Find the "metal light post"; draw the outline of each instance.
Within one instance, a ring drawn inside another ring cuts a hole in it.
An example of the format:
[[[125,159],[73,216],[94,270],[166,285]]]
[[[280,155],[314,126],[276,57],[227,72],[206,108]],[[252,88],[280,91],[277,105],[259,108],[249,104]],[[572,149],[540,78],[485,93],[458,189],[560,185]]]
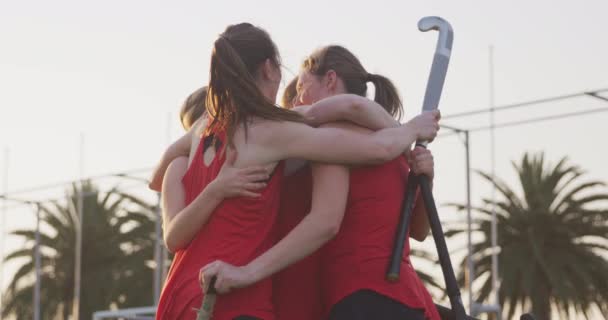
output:
[[[33,305],[34,303],[34,320],[40,320],[40,306],[41,302],[40,300],[41,278],[41,263],[40,240],[40,229],[41,211],[41,207],[39,202],[35,203],[36,207],[36,220],[35,243],[35,283]]]

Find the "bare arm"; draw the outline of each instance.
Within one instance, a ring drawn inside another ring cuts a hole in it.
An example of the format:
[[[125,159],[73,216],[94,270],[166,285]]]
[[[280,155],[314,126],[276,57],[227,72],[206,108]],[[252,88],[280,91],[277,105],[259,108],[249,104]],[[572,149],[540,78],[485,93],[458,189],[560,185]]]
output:
[[[203,267],[200,278],[205,286],[213,276],[217,277],[215,288],[221,293],[226,293],[233,289],[248,286],[273,274],[311,254],[337,234],[344,214],[348,194],[349,172],[346,167],[322,164],[314,164],[312,169],[313,181],[313,188],[311,211],[292,231],[274,246],[245,266],[234,266],[217,260]]]
[[[277,272],[311,254],[332,238],[338,233],[345,209],[348,195],[349,170],[342,166],[322,164],[312,164],[313,187],[311,209],[310,213],[285,237],[272,248],[251,262],[246,267],[253,276],[253,283],[263,279]]]
[[[171,161],[180,156],[188,156],[195,153],[197,147],[200,141],[200,137],[207,125],[207,121],[206,117],[200,117],[185,134],[168,147],[168,148],[163,155],[160,162],[152,173],[152,177],[148,186],[153,190],[160,191],[165,173]],[[193,158],[189,156],[188,167]]]
[[[379,164],[393,159],[409,148],[412,143],[418,139],[431,140],[435,137],[439,128],[438,124],[439,112],[430,112],[418,116],[406,123],[397,127],[385,129],[369,134],[336,128],[312,128],[303,124],[291,122],[267,122],[260,145],[267,162],[271,162],[289,158],[299,158],[328,163],[349,164]],[[282,132],[278,136],[276,132]]]
[[[394,119],[383,107],[374,101],[358,95],[350,94],[342,94],[323,99],[310,106],[299,106],[292,109],[298,112],[310,120],[310,124],[317,126],[326,123],[337,121],[349,121],[372,130],[379,130],[385,128],[396,127],[400,123]]]
[[[430,230],[430,226],[428,218],[428,214],[421,194],[417,198],[413,210],[411,218],[410,237],[420,242],[424,241],[427,237]]]
[[[430,226],[428,218],[428,214],[421,194],[419,194],[416,200],[411,219],[410,236],[419,241],[424,241],[428,234],[430,229]],[[424,174],[429,178],[431,189],[433,185],[434,171],[434,160],[430,151],[423,148],[417,147],[408,154],[408,161],[412,170],[417,174]]]
[[[162,193],[162,201],[164,240],[166,246],[170,252],[174,252],[186,246],[198,231],[205,223],[214,209],[223,199],[213,186],[213,182],[207,186],[189,206],[185,206],[185,192],[181,181],[183,176],[187,169],[188,157],[178,157],[170,163],[163,180]]]
[[[156,167],[153,172],[149,184],[149,188],[156,191],[160,191],[163,184],[163,178],[167,169],[172,161],[177,158],[181,156],[185,156],[187,157],[190,151],[192,135],[192,131],[189,131],[169,146],[163,155],[160,162]]]
[[[251,190],[263,189],[267,184],[258,181],[266,180],[269,176],[264,167],[233,168],[233,164],[237,153],[231,153],[226,161],[216,179],[209,183],[205,188],[189,205],[185,207],[185,192],[181,181],[187,167],[187,157],[179,157],[172,162],[166,172],[163,187],[162,197],[164,240],[169,251],[174,252],[188,245],[202,226],[206,223],[214,210],[224,198],[239,196],[255,197],[259,195]]]

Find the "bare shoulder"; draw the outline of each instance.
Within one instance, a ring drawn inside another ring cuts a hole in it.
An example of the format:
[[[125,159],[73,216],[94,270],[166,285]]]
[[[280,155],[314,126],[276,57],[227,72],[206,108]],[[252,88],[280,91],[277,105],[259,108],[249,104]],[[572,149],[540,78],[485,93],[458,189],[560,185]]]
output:
[[[247,146],[265,150],[267,153],[288,143],[293,142],[293,138],[300,136],[307,129],[313,129],[306,124],[289,121],[279,121],[256,118],[248,122],[246,137],[244,127],[239,128],[235,134],[235,142],[241,142],[241,144],[246,144]],[[239,148],[239,156],[241,151]]]
[[[259,165],[273,167],[281,158],[277,156],[277,147],[280,143],[277,137],[281,136],[284,132],[279,121],[275,121],[256,118],[248,121],[247,126],[241,124],[235,131],[233,138],[234,147],[238,153],[235,163],[235,167],[243,167],[255,165]]]
[[[264,142],[275,139],[282,133],[284,134],[292,128],[297,127],[304,124],[290,121],[281,121],[271,120],[265,119],[255,118],[248,123],[248,129],[252,136],[253,142]]]

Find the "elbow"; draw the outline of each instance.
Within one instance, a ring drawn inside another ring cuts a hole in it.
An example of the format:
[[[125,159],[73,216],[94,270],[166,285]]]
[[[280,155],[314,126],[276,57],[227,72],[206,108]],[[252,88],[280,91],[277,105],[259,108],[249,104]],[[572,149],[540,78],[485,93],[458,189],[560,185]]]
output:
[[[157,181],[156,182],[154,178],[153,180],[150,181],[148,185],[149,189],[150,189],[157,192],[161,192],[162,187],[161,182]]]
[[[336,120],[344,120],[352,122],[360,125],[362,115],[365,113],[365,107],[362,101],[366,99],[354,94],[346,94],[347,103],[337,110]]]
[[[323,238],[324,238],[328,241],[336,237],[340,230],[341,224],[341,219],[328,219],[324,221],[323,220],[322,228]],[[342,216],[336,213],[337,214],[332,214],[329,216],[338,216]]]
[[[169,252],[174,253],[183,248],[185,246],[184,245],[180,243],[178,239],[175,239],[175,235],[174,237],[171,232],[167,232],[164,237],[164,243],[166,247]]]
[[[161,175],[159,171],[159,168],[156,168],[152,174],[148,182],[148,188],[152,190],[157,192],[161,192],[164,178],[165,177]]]
[[[165,236],[164,238],[164,242],[165,246],[170,253],[175,253],[176,251],[176,247],[173,242],[169,237]]]
[[[364,107],[359,96],[350,93],[349,97],[350,101],[342,112],[343,112],[342,116],[346,119],[349,119],[356,118],[356,116],[364,112]]]
[[[412,238],[418,241],[419,242],[423,242],[426,238],[427,235],[425,234],[412,234],[411,237]]]
[[[418,241],[418,242],[422,242],[427,238],[429,231],[428,229],[425,230],[413,229],[411,231],[410,237]]]
[[[340,224],[338,223],[334,224],[330,224],[326,227],[325,234],[325,235],[329,241],[330,240],[333,239],[339,233],[340,229]]]
[[[377,145],[377,150],[374,151],[375,156],[374,154],[373,160],[374,164],[381,164],[392,160],[400,153],[396,150],[395,146],[389,143],[380,143],[378,144]]]

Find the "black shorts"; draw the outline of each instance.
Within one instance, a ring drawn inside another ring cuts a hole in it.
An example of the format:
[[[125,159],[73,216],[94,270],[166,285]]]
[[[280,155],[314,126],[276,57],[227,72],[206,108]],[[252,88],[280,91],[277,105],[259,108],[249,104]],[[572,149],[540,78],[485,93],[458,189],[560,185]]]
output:
[[[341,300],[333,306],[330,312],[329,320],[424,320],[424,310],[411,308],[404,305],[390,298],[370,290],[360,290]]]

